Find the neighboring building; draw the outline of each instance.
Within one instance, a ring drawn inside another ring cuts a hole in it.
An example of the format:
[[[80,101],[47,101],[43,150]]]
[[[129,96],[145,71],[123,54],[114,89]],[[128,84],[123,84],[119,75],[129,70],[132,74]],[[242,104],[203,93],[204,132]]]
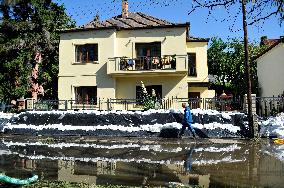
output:
[[[93,21],[79,28],[61,31],[60,37],[59,60],[59,73],[58,94],[59,100],[67,100],[74,99],[78,101],[87,100],[94,98],[133,99],[141,97],[141,81],[143,81],[148,91],[155,89],[157,95],[162,98],[175,97],[185,98],[190,97],[209,98],[215,96],[215,92],[208,89],[207,47],[209,39],[202,39],[189,37],[189,23],[178,24],[155,18],[139,12],[128,12],[128,4],[127,0],[123,0],[122,5],[122,15],[111,18],[103,22]]]
[[[260,96],[263,97],[268,97],[277,96],[283,94],[284,90],[284,38],[279,38],[281,39],[275,40],[267,39],[264,43],[270,44],[270,47],[262,53],[258,55],[256,59],[257,63],[257,73],[260,90]]]

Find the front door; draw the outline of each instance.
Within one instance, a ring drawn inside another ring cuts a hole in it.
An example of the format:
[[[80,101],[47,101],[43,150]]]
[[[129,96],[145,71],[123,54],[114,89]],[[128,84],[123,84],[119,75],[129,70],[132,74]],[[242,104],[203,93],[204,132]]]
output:
[[[201,103],[200,98],[200,92],[188,92],[188,101],[191,108],[192,109],[200,108],[200,101]]]

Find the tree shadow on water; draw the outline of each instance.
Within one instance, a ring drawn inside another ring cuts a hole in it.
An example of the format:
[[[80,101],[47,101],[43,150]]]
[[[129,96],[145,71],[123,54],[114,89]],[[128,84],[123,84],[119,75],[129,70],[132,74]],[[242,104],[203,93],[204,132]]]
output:
[[[0,188],[19,188],[22,186],[16,185],[15,185],[3,183],[0,182]]]
[[[159,137],[166,138],[178,138],[178,133],[179,135],[180,130],[176,128],[165,128],[160,131]],[[196,135],[200,138],[209,138],[208,135],[207,135],[201,130],[197,128],[194,128]],[[190,131],[187,129],[186,131],[187,135],[191,135]]]

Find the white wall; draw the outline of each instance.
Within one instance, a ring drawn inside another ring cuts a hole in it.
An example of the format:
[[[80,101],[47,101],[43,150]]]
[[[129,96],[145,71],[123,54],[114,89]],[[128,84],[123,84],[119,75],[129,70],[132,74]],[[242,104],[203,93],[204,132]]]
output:
[[[197,77],[192,76],[188,76],[188,81],[197,82],[208,82],[208,72],[207,53],[207,49],[208,47],[207,42],[188,42],[186,43],[187,47],[187,53],[196,53],[196,61]]]
[[[268,52],[259,58],[258,57],[257,64],[257,73],[258,77],[259,85],[261,89],[261,93],[260,91],[262,97],[268,97],[277,96],[283,93],[284,89],[284,44],[280,42],[280,44],[273,48]]]

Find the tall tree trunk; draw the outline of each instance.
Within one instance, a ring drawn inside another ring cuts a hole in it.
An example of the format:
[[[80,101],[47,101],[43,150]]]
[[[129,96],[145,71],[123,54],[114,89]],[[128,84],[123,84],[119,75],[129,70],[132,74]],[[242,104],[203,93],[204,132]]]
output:
[[[30,90],[32,94],[32,98],[36,100],[38,99],[38,94],[43,95],[44,91],[42,85],[39,85],[38,82],[38,74],[39,64],[40,64],[42,60],[41,53],[39,52],[37,52],[35,56],[34,63],[32,69],[31,85],[31,89]]]
[[[255,137],[254,127],[252,110],[252,106],[251,85],[250,66],[249,59],[248,40],[247,24],[246,13],[246,1],[248,0],[242,0],[242,6],[243,22],[244,40],[245,59],[246,74],[247,88],[247,94],[248,112],[248,116],[249,126],[250,136],[251,138]]]

